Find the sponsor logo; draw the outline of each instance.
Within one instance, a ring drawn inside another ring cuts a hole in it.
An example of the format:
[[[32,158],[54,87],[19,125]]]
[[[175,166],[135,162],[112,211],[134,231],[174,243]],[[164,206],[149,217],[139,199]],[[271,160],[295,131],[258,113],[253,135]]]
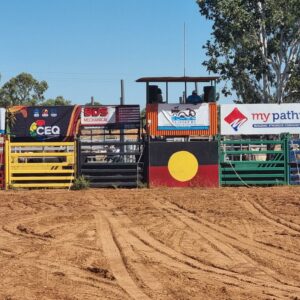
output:
[[[48,117],[49,116],[49,112],[48,109],[43,109],[42,112],[42,117]]]
[[[290,121],[299,120],[300,118],[300,112],[298,112],[291,110],[289,110],[285,112],[265,113],[251,113],[251,114],[253,121],[261,121],[264,123],[268,122],[270,123],[283,122],[281,121],[292,120]]]
[[[36,121],[32,123],[29,130],[32,137],[36,137],[53,136],[59,136],[60,134],[60,128],[57,126],[46,126],[45,120],[36,120]]]
[[[171,116],[172,121],[195,121],[196,119],[196,111],[193,109],[189,108],[179,109],[179,106],[175,106],[171,111],[172,117]]]
[[[248,119],[245,115],[240,112],[238,108],[234,108],[232,112],[225,117],[224,120],[236,131],[238,131],[241,126],[246,122],[248,121]]]
[[[108,114],[108,108],[106,107],[86,107],[88,108],[84,108],[84,117],[106,117]]]
[[[57,115],[57,109],[55,108],[51,108],[50,111],[50,116],[53,117],[57,117],[58,113]]]
[[[40,117],[40,110],[37,108],[35,108],[33,112],[33,116],[36,118]]]

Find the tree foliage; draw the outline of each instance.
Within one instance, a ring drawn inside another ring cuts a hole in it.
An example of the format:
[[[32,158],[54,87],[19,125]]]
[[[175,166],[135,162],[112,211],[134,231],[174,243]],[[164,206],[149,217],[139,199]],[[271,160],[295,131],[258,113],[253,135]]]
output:
[[[98,101],[93,101],[93,104],[90,100],[90,102],[88,102],[84,105],[89,106],[101,106],[101,103]]]
[[[196,0],[200,8],[200,13],[213,22],[212,41],[208,41],[204,47],[209,58],[204,64],[209,71],[220,74],[221,78],[226,81],[231,81],[232,89],[236,91],[239,101],[245,103],[279,103],[297,100],[296,94],[300,87],[299,71],[300,55],[300,0]],[[231,89],[225,85],[222,92],[226,95],[231,94]]]
[[[288,98],[287,97],[288,102],[300,102],[300,62],[298,63],[293,75],[292,75],[290,80],[288,84],[289,93]]]
[[[0,106],[6,107],[10,106],[21,105],[36,105],[40,103],[44,100],[44,93],[47,89],[48,85],[46,81],[39,81],[34,78],[31,74],[26,73],[22,73],[11,79],[2,86],[0,90]]]
[[[58,96],[54,99],[48,99],[42,102],[41,105],[48,106],[61,106],[70,105],[72,101],[64,99],[64,97],[62,96]]]
[[[52,106],[57,105],[57,106],[70,105],[71,101],[66,99],[62,96],[58,96],[54,99],[49,99],[45,100],[44,92],[48,89],[48,85],[46,81],[39,81],[34,78],[31,74],[26,73],[22,73],[12,78],[7,82],[0,88],[0,107],[7,107],[21,105],[35,106],[36,105]]]

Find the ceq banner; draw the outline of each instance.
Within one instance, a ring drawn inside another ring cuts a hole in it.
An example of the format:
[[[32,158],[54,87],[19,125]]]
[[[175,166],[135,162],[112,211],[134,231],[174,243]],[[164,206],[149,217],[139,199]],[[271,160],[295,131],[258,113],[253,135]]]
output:
[[[42,106],[44,107],[36,106],[16,106],[9,109],[14,116],[14,120],[12,122],[10,130],[12,140],[29,141],[64,141],[69,138],[73,138],[76,133],[76,125],[79,118],[79,113],[78,106]]]
[[[210,122],[209,115],[209,106],[206,102],[202,104],[158,104],[158,130],[205,130],[209,129]]]
[[[300,134],[300,104],[291,103],[293,104],[242,104],[238,105],[232,104],[227,104],[221,105],[221,135],[239,135],[274,134],[287,133],[296,134]]]

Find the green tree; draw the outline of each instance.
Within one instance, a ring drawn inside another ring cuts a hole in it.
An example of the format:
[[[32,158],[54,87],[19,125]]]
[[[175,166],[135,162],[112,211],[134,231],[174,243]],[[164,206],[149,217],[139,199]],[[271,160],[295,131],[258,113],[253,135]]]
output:
[[[146,108],[143,108],[140,113],[140,117],[143,118],[147,117],[146,116]]]
[[[39,81],[34,78],[31,74],[25,73],[21,73],[4,84],[0,90],[0,106],[6,107],[18,105],[36,105],[40,103],[44,100],[44,93],[47,89],[48,85],[46,81]]]
[[[101,106],[101,103],[97,101],[94,101],[92,105],[92,102],[90,102],[92,101],[88,102],[84,105],[89,106]]]
[[[297,65],[293,75],[292,75],[288,85],[289,94],[286,99],[286,102],[299,102],[300,100],[300,61]]]
[[[42,102],[41,105],[46,106],[63,106],[70,105],[72,101],[64,99],[64,97],[62,96],[58,96],[54,99],[48,99]]]
[[[297,64],[300,60],[300,0],[196,0],[200,8],[200,13],[213,22],[212,30],[212,40],[207,42],[204,47],[209,58],[204,64],[208,71],[220,74],[222,80],[231,81],[232,88],[225,85],[222,91],[226,95],[231,94],[231,90],[235,90],[239,101],[243,103],[280,103],[294,100],[296,84],[299,80],[299,71],[297,71]]]

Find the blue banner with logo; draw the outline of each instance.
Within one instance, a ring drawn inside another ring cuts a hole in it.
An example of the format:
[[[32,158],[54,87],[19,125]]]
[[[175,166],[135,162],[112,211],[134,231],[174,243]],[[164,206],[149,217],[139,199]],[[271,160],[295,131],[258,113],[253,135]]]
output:
[[[158,130],[208,130],[210,125],[209,112],[209,106],[206,102],[202,104],[158,104]]]

